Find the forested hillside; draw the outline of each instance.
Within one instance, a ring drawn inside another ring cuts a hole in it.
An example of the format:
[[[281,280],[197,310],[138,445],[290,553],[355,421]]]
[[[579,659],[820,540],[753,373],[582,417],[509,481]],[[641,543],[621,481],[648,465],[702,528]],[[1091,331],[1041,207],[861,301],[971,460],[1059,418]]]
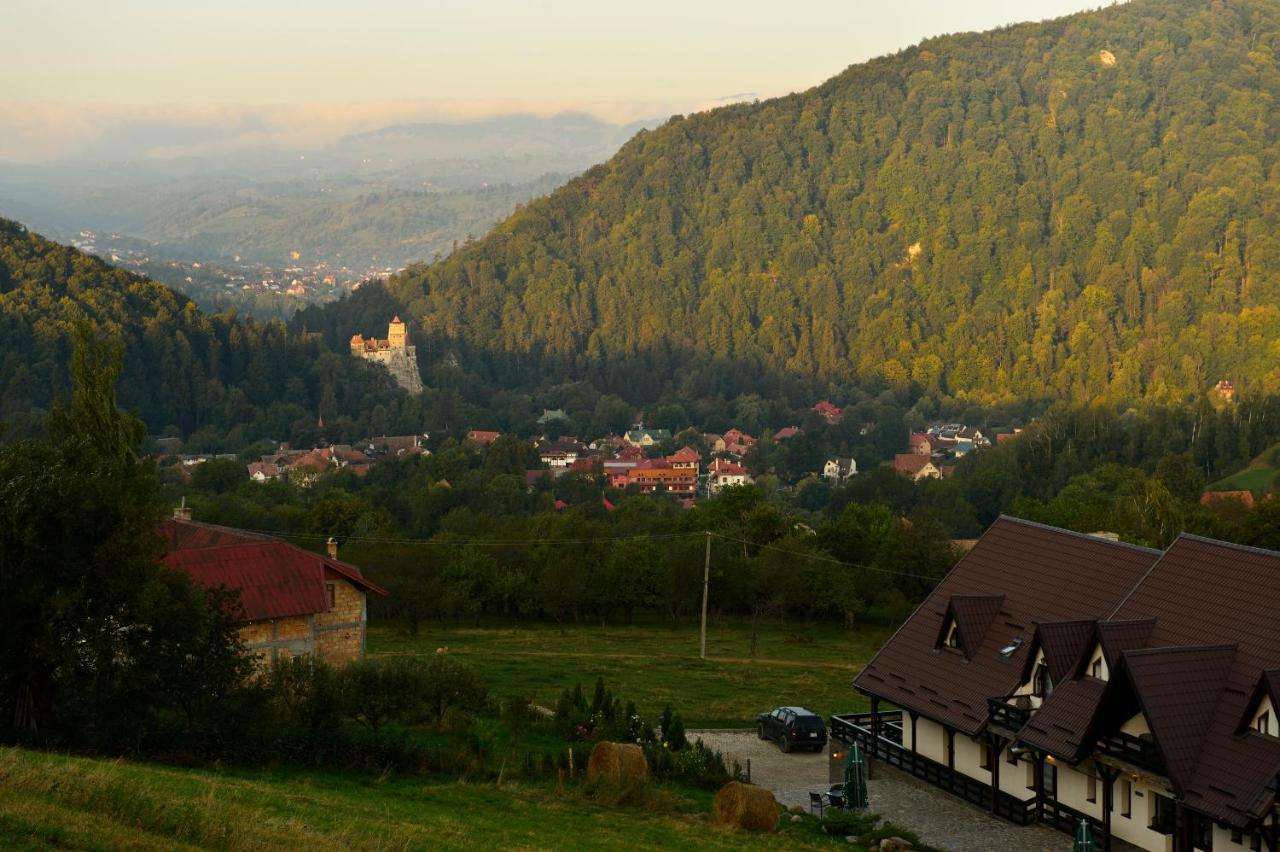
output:
[[[1138,0],[1095,12],[984,33],[943,37],[856,67],[805,93],[679,118],[637,136],[608,162],[518,212],[484,238],[436,264],[414,267],[392,281],[391,290],[435,342],[434,357],[458,356],[467,368],[509,384],[582,378],[641,403],[673,391],[689,396],[741,393],[800,378],[819,388],[895,389],[931,399],[983,403],[1027,398],[1184,400],[1226,377],[1247,393],[1280,391],[1280,111],[1272,108],[1280,94],[1280,6],[1270,0]]]
[[[157,283],[110,266],[100,260],[32,234],[19,224],[0,219],[0,423],[19,433],[38,431],[51,401],[68,396],[71,329],[79,320],[123,340],[125,361],[118,388],[121,406],[139,411],[151,432],[198,433],[195,445],[242,447],[260,439],[314,438],[316,421],[322,414],[328,422],[330,440],[380,432],[418,429],[423,417],[416,403],[395,390],[385,370],[329,352],[318,334],[290,334],[283,324],[245,321],[228,314],[205,314],[190,300]]]

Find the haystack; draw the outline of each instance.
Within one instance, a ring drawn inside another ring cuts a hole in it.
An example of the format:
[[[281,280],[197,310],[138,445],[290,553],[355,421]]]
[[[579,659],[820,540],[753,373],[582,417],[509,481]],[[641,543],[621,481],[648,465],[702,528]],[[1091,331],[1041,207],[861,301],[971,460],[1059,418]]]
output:
[[[649,776],[649,770],[644,753],[638,745],[607,742],[600,742],[593,749],[590,755],[587,768],[587,782],[601,781],[616,784],[626,781],[647,780]]]
[[[731,780],[718,791],[714,800],[713,819],[715,823],[732,826],[749,831],[773,832],[778,819],[778,805],[773,795],[768,789]]]

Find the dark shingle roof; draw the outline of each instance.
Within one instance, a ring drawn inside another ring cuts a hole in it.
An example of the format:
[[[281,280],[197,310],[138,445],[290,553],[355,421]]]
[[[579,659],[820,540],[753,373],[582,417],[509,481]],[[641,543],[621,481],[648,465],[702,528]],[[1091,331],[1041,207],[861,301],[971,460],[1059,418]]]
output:
[[[987,698],[1008,696],[1019,685],[1035,622],[1096,619],[1111,611],[1158,557],[1160,552],[1002,516],[939,584],[916,611],[855,679],[856,687],[969,734],[977,733],[987,721]],[[953,598],[971,596],[989,598],[1004,595],[979,644],[964,654],[936,646]],[[1021,647],[1006,659],[997,652],[1017,638],[1023,639]]]
[[[1154,617],[1145,619],[1111,620],[1099,622],[1097,626],[1097,637],[1102,647],[1103,653],[1108,667],[1113,669],[1119,664],[1122,653],[1146,647],[1156,623]]]
[[[1265,671],[1280,663],[1280,553],[1183,535],[1171,546],[1152,571],[1139,583],[1115,613],[1118,618],[1156,617],[1156,624],[1146,644],[1151,648],[1232,643],[1237,648],[1219,683],[1217,672],[1170,670],[1165,677],[1178,680],[1183,691],[1216,691],[1217,697],[1203,736],[1195,745],[1194,770],[1183,773],[1187,780],[1184,794],[1190,806],[1230,823],[1242,824],[1248,815],[1257,815],[1272,799],[1268,788],[1280,769],[1280,740],[1262,735],[1238,735],[1239,722]],[[1160,744],[1166,751],[1180,754],[1189,747],[1182,734],[1173,734],[1178,741]],[[1135,678],[1135,686],[1146,699],[1143,681]],[[1141,657],[1143,652],[1130,652],[1124,656]]]
[[[1085,652],[1096,630],[1096,621],[1089,619],[1079,619],[1070,621],[1050,622],[1037,625],[1036,638],[1036,647],[1043,651],[1046,665],[1053,683],[1058,684],[1070,677]],[[1030,677],[1032,673],[1028,670],[1024,675],[1024,679]]]
[[[954,619],[962,648],[967,658],[972,659],[982,645],[983,640],[992,622],[999,613],[1005,596],[1001,595],[955,595],[950,601],[948,619]]]
[[[1019,733],[1018,740],[1075,764],[1092,746],[1092,723],[1106,686],[1104,681],[1089,677],[1069,680],[1057,686]]]
[[[1203,739],[1206,735],[1236,652],[1236,645],[1182,646],[1125,651],[1119,677],[1129,677],[1176,791],[1183,793],[1191,783]]]

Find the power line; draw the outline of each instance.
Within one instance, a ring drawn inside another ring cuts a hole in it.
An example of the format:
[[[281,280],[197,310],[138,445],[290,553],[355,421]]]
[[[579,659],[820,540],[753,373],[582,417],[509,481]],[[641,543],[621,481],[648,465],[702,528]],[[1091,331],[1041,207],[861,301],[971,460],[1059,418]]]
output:
[[[665,533],[567,539],[548,538],[526,539],[480,539],[450,540],[396,537],[346,536],[341,538],[342,543],[353,542],[391,544],[448,546],[512,546],[546,544],[592,544],[644,539],[656,539],[661,540],[704,536],[704,531],[683,533]],[[245,528],[239,528],[246,532],[289,538],[327,540],[331,535],[324,533],[291,532]]]
[[[893,576],[937,582],[939,577],[843,561],[836,558],[808,552],[788,549],[765,543],[754,542],[717,532],[698,531],[681,533],[644,533],[635,535],[566,539],[545,538],[529,539],[478,539],[450,540],[397,537],[346,536],[341,539],[343,543],[395,544],[458,547],[511,547],[535,545],[603,544],[637,540],[671,540],[709,535],[727,541],[845,567]],[[328,540],[328,534],[240,528],[247,532],[284,538]]]
[[[935,582],[941,578],[926,575],[877,567],[863,564],[846,562],[835,558],[807,552],[787,549],[774,545],[749,541],[715,532],[709,534],[728,541],[745,544],[749,546],[776,551],[792,556],[797,556],[857,569],[886,574],[898,577],[907,577]]]

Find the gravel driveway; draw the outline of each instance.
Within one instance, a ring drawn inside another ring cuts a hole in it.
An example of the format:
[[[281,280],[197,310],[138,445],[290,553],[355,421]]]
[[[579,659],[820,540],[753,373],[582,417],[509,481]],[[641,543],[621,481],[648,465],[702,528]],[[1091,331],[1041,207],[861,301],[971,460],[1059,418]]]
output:
[[[1070,836],[1040,825],[1020,827],[995,818],[980,809],[893,768],[877,762],[869,784],[870,810],[893,822],[916,831],[926,843],[951,852],[1066,852],[1073,846]],[[688,731],[690,739],[700,739],[708,746],[722,752],[728,765],[735,759],[745,770],[750,759],[752,782],[771,790],[782,805],[809,807],[808,793],[829,788],[827,752],[783,754],[774,743],[759,740],[754,731],[726,730]]]

